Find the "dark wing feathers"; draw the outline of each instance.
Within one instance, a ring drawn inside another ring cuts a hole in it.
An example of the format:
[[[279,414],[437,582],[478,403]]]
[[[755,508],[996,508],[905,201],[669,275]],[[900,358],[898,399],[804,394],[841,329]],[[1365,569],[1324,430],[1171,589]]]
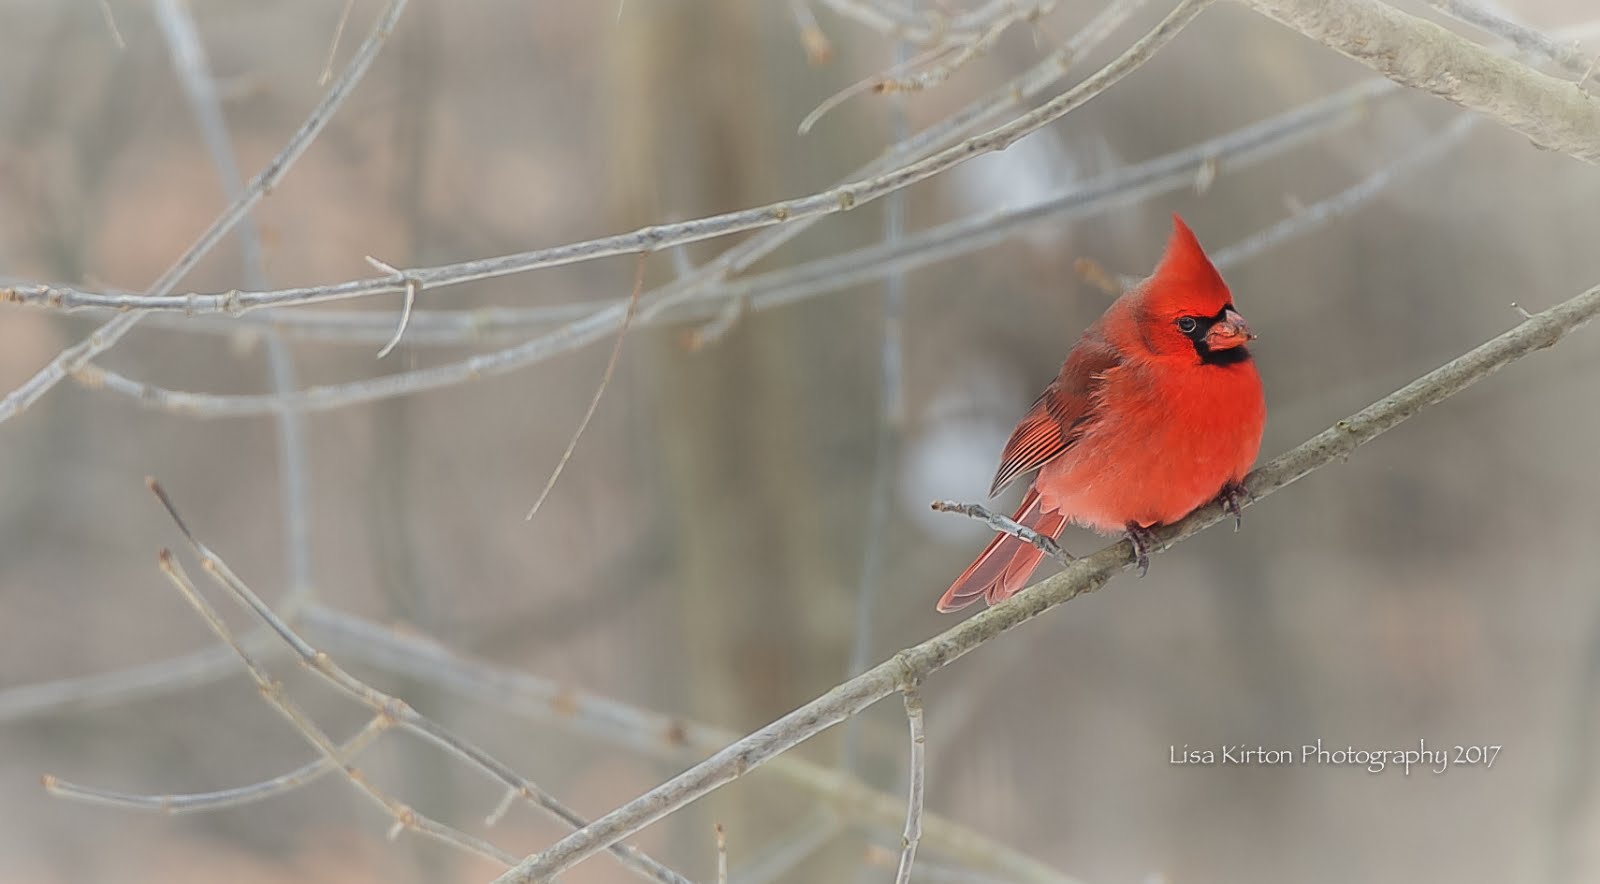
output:
[[[1037,469],[1066,450],[1069,445],[1066,429],[1051,412],[1051,391],[1047,390],[1035,403],[1016,428],[1005,448],[990,491],[990,496],[994,496],[1012,481],[1023,474]]]
[[[1069,449],[1080,436],[1092,417],[1093,391],[1105,378],[1105,373],[1120,363],[1117,353],[1107,344],[1087,335],[1069,356],[1059,375],[1043,392],[1017,426],[1005,448],[990,491],[992,497],[1014,480],[1041,467]]]

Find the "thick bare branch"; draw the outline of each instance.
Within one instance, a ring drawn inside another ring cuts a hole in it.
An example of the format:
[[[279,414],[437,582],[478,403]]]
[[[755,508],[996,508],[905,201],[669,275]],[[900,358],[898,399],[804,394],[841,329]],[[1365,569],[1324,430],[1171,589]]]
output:
[[[1098,588],[1133,561],[1132,547],[1125,539],[1078,560],[1059,573],[935,637],[906,650],[719,751],[706,760],[522,862],[498,879],[499,884],[545,880],[622,838],[627,837],[677,809],[744,774],[889,695],[919,681],[986,642],[1048,610]],[[1341,459],[1389,429],[1529,353],[1550,346],[1600,313],[1599,285],[1524,322],[1345,419],[1253,472],[1244,483],[1254,504],[1320,467]],[[1223,519],[1223,507],[1213,502],[1175,524],[1156,531],[1153,550],[1163,549]]]
[[[1568,81],[1549,76],[1479,45],[1436,24],[1401,11],[1378,0],[1343,0],[1334,4],[1321,0],[1240,0],[1248,6],[1406,86],[1427,92],[1488,116],[1528,137],[1536,146],[1561,152],[1586,162],[1600,164],[1600,100]]]

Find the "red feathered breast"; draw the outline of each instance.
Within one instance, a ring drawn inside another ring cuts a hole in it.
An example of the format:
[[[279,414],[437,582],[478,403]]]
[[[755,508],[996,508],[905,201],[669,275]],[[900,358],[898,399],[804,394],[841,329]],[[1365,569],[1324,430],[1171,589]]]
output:
[[[1092,416],[1073,445],[1040,470],[1036,482],[1044,512],[1058,511],[1074,522],[1106,534],[1122,531],[1130,521],[1146,527],[1176,521],[1216,496],[1225,484],[1241,480],[1257,456],[1265,420],[1265,405],[1261,382],[1252,360],[1221,366],[1162,361],[1129,361],[1105,372],[1091,404]]]

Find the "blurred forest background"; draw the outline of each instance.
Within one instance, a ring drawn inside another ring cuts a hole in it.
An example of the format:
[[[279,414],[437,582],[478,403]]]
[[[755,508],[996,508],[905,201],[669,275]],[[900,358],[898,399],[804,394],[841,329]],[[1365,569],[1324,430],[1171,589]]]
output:
[[[987,539],[983,525],[927,509],[934,498],[980,501],[1008,430],[1109,298],[1074,268],[1085,257],[1118,275],[1148,272],[1178,210],[1215,253],[1377,174],[1383,185],[1352,211],[1223,267],[1257,342],[1270,407],[1266,458],[1519,321],[1511,302],[1539,310],[1600,282],[1600,173],[1441,101],[1400,90],[1360,101],[1303,143],[1246,166],[1211,165],[1164,193],[1035,218],[982,247],[789,302],[634,326],[595,417],[541,512],[523,519],[587,409],[615,336],[512,373],[306,415],[308,570],[306,634],[363,677],[481,745],[592,818],[902,647],[950,627],[932,603]],[[1600,880],[1600,509],[1595,332],[1509,369],[1247,512],[1241,533],[1216,528],[1156,559],[1146,580],[1122,579],[987,646],[927,681],[928,810],[1086,882]],[[377,275],[364,256],[407,268],[513,253],[815,193],[1031,66],[1103,8],[1064,2],[1033,25],[1021,21],[936,89],[844,101],[801,136],[795,127],[821,101],[917,49],[815,3],[832,56],[809,59],[790,2],[463,3],[414,0],[367,77],[256,214],[264,282],[232,236],[179,285],[180,292],[314,285]],[[273,604],[295,584],[274,417],[195,419],[67,382],[0,432],[0,882],[489,881],[498,867],[408,834],[386,842],[387,820],[335,776],[259,804],[173,818],[47,797],[39,775],[139,793],[206,792],[269,778],[315,757],[227,656],[167,684],[37,694],[36,686],[161,662],[217,643],[154,566],[156,549],[182,543],[141,481],[157,475],[199,535]],[[147,287],[228,202],[151,4],[3,0],[0,25],[0,277],[116,292]],[[1212,8],[1139,71],[1055,125],[892,198],[829,217],[754,267],[769,272],[1031,203],[1334,94],[1375,75],[1247,9]],[[837,768],[893,798],[884,814],[830,799],[800,777],[762,769],[645,831],[633,842],[698,881],[714,878],[713,822],[726,825],[734,882],[892,880],[908,750],[903,709],[891,701],[793,751],[814,773]],[[338,384],[457,361],[531,338],[631,291],[637,259],[623,256],[420,293],[419,311],[558,308],[451,338],[419,320],[390,356],[374,358],[399,319],[399,294],[298,311],[373,311],[364,337],[311,321],[281,325],[299,387]],[[191,5],[244,176],[266,164],[313,107],[343,3],[218,0]],[[270,393],[268,312],[247,323],[170,315],[145,322],[99,364],[160,386],[209,393]],[[430,815],[524,855],[563,833],[525,807],[486,828],[500,788],[431,746],[391,734],[357,761],[370,778]],[[341,611],[463,655],[682,722],[632,739],[573,714],[568,693],[529,714],[339,631]],[[1172,747],[1289,746],[1320,740],[1344,748],[1503,745],[1493,769],[1171,766]],[[0,389],[11,390],[106,317],[11,306],[0,310]],[[292,694],[337,737],[361,725],[362,710],[300,676],[282,654],[271,658]],[[916,879],[1012,880],[929,834]],[[1595,13],[1581,0],[1522,0],[1503,11],[1554,33]],[[649,256],[646,290],[711,259],[732,241],[720,238]],[[1142,5],[1068,76],[1091,73],[1171,9]],[[339,69],[381,8],[359,0],[335,53]],[[634,880],[599,856],[564,876],[570,882]],[[1070,530],[1065,546],[1086,553],[1104,541]],[[1385,175],[1427,144],[1435,153]]]

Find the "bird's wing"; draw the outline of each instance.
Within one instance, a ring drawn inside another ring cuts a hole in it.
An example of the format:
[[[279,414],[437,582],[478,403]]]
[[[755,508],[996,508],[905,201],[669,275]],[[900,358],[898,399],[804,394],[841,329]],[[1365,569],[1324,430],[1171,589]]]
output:
[[[1105,380],[1107,372],[1119,366],[1121,360],[1115,349],[1095,336],[1087,335],[1070,354],[1059,375],[1045,390],[1018,424],[1004,449],[990,492],[992,497],[1016,479],[1038,469],[1068,450],[1081,436],[1094,416],[1094,392]]]

